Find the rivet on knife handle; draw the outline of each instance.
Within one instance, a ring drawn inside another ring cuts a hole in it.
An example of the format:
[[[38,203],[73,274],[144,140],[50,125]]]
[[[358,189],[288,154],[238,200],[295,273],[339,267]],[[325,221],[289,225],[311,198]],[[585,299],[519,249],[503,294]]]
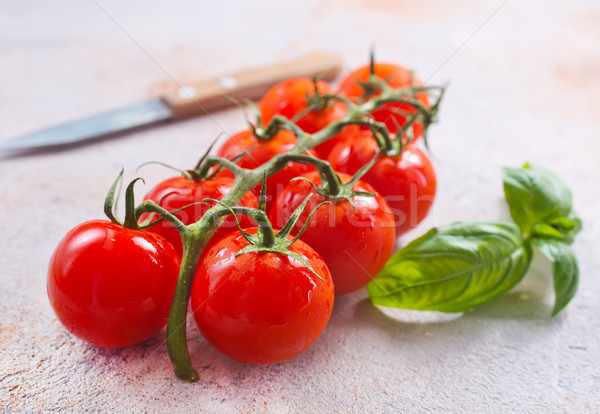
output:
[[[201,114],[230,105],[230,101],[223,96],[227,95],[239,100],[244,99],[258,100],[271,86],[285,80],[300,77],[317,77],[324,80],[330,80],[335,78],[341,70],[342,64],[337,56],[325,53],[313,53],[299,59],[270,66],[221,77],[201,82],[194,85],[185,85],[169,93],[162,97],[163,102],[169,106],[175,119],[179,119]]]

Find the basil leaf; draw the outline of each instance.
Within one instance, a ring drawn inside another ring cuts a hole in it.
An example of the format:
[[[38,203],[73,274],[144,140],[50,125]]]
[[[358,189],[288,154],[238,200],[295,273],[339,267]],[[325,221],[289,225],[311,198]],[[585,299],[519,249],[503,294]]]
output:
[[[533,226],[531,231],[532,237],[539,238],[547,238],[558,239],[560,240],[564,238],[563,233],[553,226],[545,223],[538,223]]]
[[[574,240],[575,235],[582,229],[582,225],[581,221],[575,212],[571,212],[567,217],[560,217],[554,218],[548,221],[548,224],[559,231],[560,231],[563,236],[562,241],[566,243],[571,244]]]
[[[558,229],[562,232],[571,231],[575,229],[578,232],[581,226],[581,222],[579,218],[571,212],[570,218],[563,217],[559,217],[549,220],[548,223]]]
[[[396,253],[367,287],[372,302],[376,305],[414,310],[429,310],[445,312],[462,312],[491,299],[510,289],[520,281],[528,269],[531,259],[531,248],[523,240],[519,228],[511,223],[456,223],[451,225],[431,230]]]
[[[503,174],[504,190],[506,199],[509,205],[511,215],[516,224],[520,227],[526,238],[530,235],[534,226],[539,223],[546,223],[550,220],[561,217],[566,217],[571,213],[572,203],[570,191],[565,184],[559,177],[547,170],[537,167],[532,167],[526,164],[523,168],[503,168]]]
[[[558,313],[568,304],[575,294],[577,290],[579,278],[579,270],[577,261],[573,251],[568,245],[557,240],[545,239],[532,239],[531,243],[543,253],[552,263],[555,295],[556,295],[554,308],[551,316],[554,316]]]

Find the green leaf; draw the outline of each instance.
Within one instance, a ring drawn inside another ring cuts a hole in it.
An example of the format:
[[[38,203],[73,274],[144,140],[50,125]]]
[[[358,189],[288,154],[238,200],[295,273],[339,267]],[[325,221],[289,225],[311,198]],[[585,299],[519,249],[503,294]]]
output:
[[[545,223],[538,223],[533,226],[531,233],[533,237],[538,238],[542,238],[563,239],[563,233],[556,228],[555,227]]]
[[[531,261],[531,250],[528,244],[524,244],[519,228],[511,223],[456,223],[451,225],[431,230],[423,236],[415,240],[392,256],[380,273],[367,286],[372,302],[377,305],[414,310],[429,310],[445,312],[461,312],[466,311],[507,291],[517,284],[525,274]]]
[[[520,227],[526,238],[531,234],[534,226],[539,223],[546,223],[550,220],[562,217],[567,217],[571,213],[572,203],[570,191],[562,180],[550,171],[537,167],[532,167],[526,164],[523,168],[503,168],[503,174],[504,190],[506,199],[509,205],[511,215],[516,224]]]
[[[577,261],[573,251],[567,244],[556,240],[542,239],[532,239],[531,243],[538,249],[552,262],[555,296],[555,303],[552,316],[557,314],[568,304],[575,294],[577,290],[579,277],[579,270]]]
[[[574,240],[575,235],[581,230],[582,226],[581,221],[575,212],[571,212],[568,217],[559,217],[549,220],[547,223],[559,231],[560,231],[563,236],[562,240],[566,243],[571,244]]]
[[[562,217],[558,217],[548,221],[548,224],[562,228],[565,231],[569,231],[574,229],[580,227],[581,224],[579,219],[577,218],[569,219],[571,218]]]

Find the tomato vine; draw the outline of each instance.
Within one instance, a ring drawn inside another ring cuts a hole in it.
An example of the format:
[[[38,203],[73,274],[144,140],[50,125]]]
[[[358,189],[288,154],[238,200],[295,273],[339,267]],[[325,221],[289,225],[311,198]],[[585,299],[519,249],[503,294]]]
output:
[[[283,169],[289,162],[300,160],[317,166],[324,176],[334,176],[335,173],[328,162],[302,154],[336,136],[346,126],[356,124],[366,126],[383,142],[390,142],[390,135],[385,124],[374,120],[368,115],[385,104],[396,103],[412,106],[417,112],[402,129],[408,128],[415,121],[423,123],[425,132],[430,124],[436,121],[437,112],[444,93],[444,87],[427,87],[414,84],[403,88],[392,88],[386,82],[373,74],[367,81],[381,93],[361,102],[353,102],[342,96],[325,94],[325,98],[340,100],[349,108],[343,117],[315,133],[308,133],[299,128],[295,123],[281,116],[274,116],[267,127],[269,130],[278,129],[291,131],[297,138],[296,145],[288,152],[277,155],[262,165],[254,169],[242,168],[233,161],[225,158],[210,155],[205,158],[197,173],[202,177],[216,165],[230,170],[235,176],[235,181],[231,189],[219,203],[208,209],[198,221],[188,225],[184,224],[176,215],[150,200],[143,201],[136,209],[136,214],[155,213],[171,223],[181,234],[183,245],[183,255],[180,270],[167,325],[167,346],[172,365],[177,376],[183,380],[192,382],[198,380],[198,375],[192,364],[187,345],[186,318],[192,283],[201,254],[222,220],[246,193],[250,191],[264,179]],[[434,103],[429,107],[425,105],[417,98],[418,94],[438,92]],[[255,217],[260,221],[262,217]]]

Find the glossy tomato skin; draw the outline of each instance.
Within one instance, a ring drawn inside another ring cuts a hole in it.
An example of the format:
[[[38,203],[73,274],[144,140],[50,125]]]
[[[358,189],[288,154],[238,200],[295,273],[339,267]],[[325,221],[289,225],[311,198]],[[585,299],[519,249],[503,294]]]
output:
[[[251,364],[268,364],[287,360],[306,350],[318,337],[326,326],[332,311],[334,299],[334,289],[329,272],[321,257],[305,243],[297,240],[289,249],[303,256],[312,267],[325,281],[319,279],[299,262],[286,255],[269,252],[250,252],[236,257],[237,253],[249,243],[240,234],[233,232],[219,240],[203,254],[194,279],[191,296],[192,310],[196,322],[206,339],[222,353],[235,360]],[[255,235],[256,228],[245,229]]]
[[[145,231],[128,229],[107,221],[97,220],[83,223],[70,231],[59,243],[51,259],[48,272],[47,291],[52,308],[65,328],[75,336],[97,346],[108,347],[124,347],[134,345],[151,337],[163,328],[166,323],[178,275],[180,262],[173,247],[161,237]]]
[[[254,169],[267,162],[276,155],[287,152],[293,148],[297,140],[295,135],[288,131],[282,131],[269,140],[262,140],[256,137],[250,130],[246,130],[232,136],[225,142],[218,152],[218,156],[231,159],[248,150],[248,153],[235,162],[243,168]],[[310,165],[306,165],[290,162],[285,168],[267,178],[267,206],[266,210],[269,211],[274,200],[278,192],[292,179],[315,168]],[[259,185],[254,188],[255,195],[259,195],[263,185]],[[225,175],[234,176],[228,171],[224,171]],[[312,151],[308,151],[311,155],[316,156]]]
[[[416,144],[410,144],[404,148],[401,155],[394,156],[382,155],[361,179],[373,186],[387,201],[393,214],[396,225],[396,234],[400,235],[416,227],[427,215],[433,203],[436,192],[436,176],[432,163],[424,152]],[[336,171],[353,174],[374,157],[378,147],[368,131],[364,131],[342,145],[337,145],[332,151],[328,160]]]
[[[336,295],[345,294],[356,290],[366,285],[381,269],[392,254],[395,241],[395,231],[393,218],[385,201],[378,193],[375,197],[353,196],[357,212],[347,200],[333,200],[316,193],[306,181],[300,180],[289,183],[278,197],[269,217],[274,226],[283,226],[294,210],[309,194],[313,194],[293,233],[297,234],[310,212],[324,200],[332,203],[320,207],[313,215],[307,228],[300,238],[322,255],[331,273],[334,282]],[[353,188],[355,191],[376,192],[371,186],[359,180]],[[316,185],[320,184],[319,173],[311,172],[303,175]],[[352,177],[345,174],[340,174],[341,181],[346,182]]]
[[[263,122],[266,126],[275,115],[280,115],[286,118],[291,119],[306,110],[308,106],[307,97],[315,93],[315,85],[312,79],[306,78],[296,78],[279,83],[270,89],[260,101],[259,107]],[[297,120],[296,124],[305,132],[314,133],[319,131],[331,123],[339,120],[347,114],[347,106],[340,101],[332,101],[328,106],[322,109],[309,111]],[[341,133],[314,148],[318,156],[325,159],[333,146],[342,139],[343,134]],[[334,92],[330,85],[323,81],[316,81],[320,96]],[[349,126],[344,129],[345,134],[347,130],[357,128],[354,126]]]
[[[380,63],[376,62],[374,65],[375,73],[378,77],[385,80],[392,88],[404,88],[412,85],[411,73],[410,70],[401,66],[389,63]],[[388,129],[392,132],[396,132],[397,129],[393,120],[395,118],[400,126],[404,126],[407,120],[406,115],[395,114],[393,110],[399,110],[413,114],[419,113],[414,106],[404,103],[388,103],[372,113],[375,120],[385,123]],[[363,97],[364,90],[359,82],[367,82],[370,75],[370,66],[368,65],[357,69],[345,77],[341,82],[339,86],[339,91],[346,96],[356,100]],[[415,139],[423,135],[424,127],[422,123],[416,122],[413,125],[413,131]],[[429,109],[429,102],[427,93],[417,93],[415,97]],[[422,85],[421,81],[416,79],[417,85]]]
[[[221,200],[230,190],[235,182],[233,178],[220,174],[212,178],[195,181],[183,176],[173,177],[163,181],[156,186],[145,196],[145,200],[153,200],[168,211],[173,211],[183,207],[190,206],[174,214],[185,224],[190,224],[199,220],[210,207],[205,204],[190,205],[206,198]],[[181,257],[183,249],[181,237],[177,229],[169,221],[164,220],[159,223],[147,229],[161,236],[170,242]],[[215,233],[213,240],[237,228],[233,217],[227,217]],[[246,193],[237,205],[256,208],[259,203],[254,193]],[[238,219],[243,227],[254,224],[247,216],[239,215]],[[144,220],[149,215],[144,215],[140,218]]]

